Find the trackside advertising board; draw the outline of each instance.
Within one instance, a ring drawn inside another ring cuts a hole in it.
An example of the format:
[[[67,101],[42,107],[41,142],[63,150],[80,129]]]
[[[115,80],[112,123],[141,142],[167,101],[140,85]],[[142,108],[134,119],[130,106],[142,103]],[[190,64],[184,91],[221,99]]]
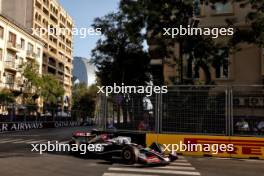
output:
[[[72,121],[56,121],[52,122],[12,122],[0,123],[0,134],[1,132],[14,131],[22,131],[34,129],[52,128],[68,127],[79,126],[80,126],[80,122]]]
[[[177,147],[177,152],[177,153],[185,155],[198,156],[209,156],[224,157],[243,158],[247,158],[264,159],[264,138],[248,137],[239,137],[217,136],[213,136],[191,135],[186,135],[164,134],[155,134],[148,133],[146,136],[146,142],[148,147],[152,142],[157,142],[161,144],[170,149],[176,148],[175,146],[179,146],[185,144],[191,146],[191,145],[208,146],[209,149],[210,147],[210,151],[206,150],[192,150],[183,150],[179,151]],[[227,146],[225,151],[219,149],[225,146]],[[228,147],[232,147],[232,150],[228,150]],[[212,150],[216,148],[218,150]]]

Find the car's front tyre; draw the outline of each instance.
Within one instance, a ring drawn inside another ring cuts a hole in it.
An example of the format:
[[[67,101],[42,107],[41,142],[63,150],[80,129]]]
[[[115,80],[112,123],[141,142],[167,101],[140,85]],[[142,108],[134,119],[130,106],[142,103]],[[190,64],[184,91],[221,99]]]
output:
[[[121,157],[123,161],[127,164],[135,164],[138,160],[139,150],[135,147],[131,146],[127,146],[122,149]]]

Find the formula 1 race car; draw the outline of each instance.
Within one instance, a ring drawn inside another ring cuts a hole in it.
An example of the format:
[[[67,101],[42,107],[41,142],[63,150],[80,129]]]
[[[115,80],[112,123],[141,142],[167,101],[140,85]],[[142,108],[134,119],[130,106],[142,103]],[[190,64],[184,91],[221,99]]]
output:
[[[172,153],[168,155],[165,154],[163,150],[163,146],[157,143],[153,143],[149,148],[145,148],[137,144],[131,142],[131,138],[129,137],[120,136],[114,137],[114,135],[108,134],[98,134],[92,131],[87,133],[85,132],[76,132],[74,133],[70,142],[71,145],[74,144],[79,146],[83,144],[87,146],[92,145],[99,145],[98,150],[95,149],[98,147],[90,147],[96,150],[90,150],[84,155],[89,156],[96,156],[96,158],[100,158],[109,160],[115,157],[120,158],[123,163],[128,164],[133,164],[137,163],[146,165],[150,166],[155,165],[167,165],[178,158],[176,153]],[[74,152],[74,154],[80,155],[80,151]]]

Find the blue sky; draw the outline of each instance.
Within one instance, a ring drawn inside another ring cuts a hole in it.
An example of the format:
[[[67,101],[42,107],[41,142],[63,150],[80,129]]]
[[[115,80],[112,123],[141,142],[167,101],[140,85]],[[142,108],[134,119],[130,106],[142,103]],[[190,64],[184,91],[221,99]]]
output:
[[[93,22],[94,18],[103,16],[110,12],[116,11],[118,7],[118,4],[119,0],[66,0],[58,0],[61,4],[66,10],[70,15],[73,18],[75,25],[76,28],[89,28]],[[83,57],[90,58],[92,48],[93,49],[96,45],[96,41],[101,37],[99,36],[94,36],[90,35],[85,38],[81,38],[81,36],[75,36],[74,39],[74,56],[78,56]]]

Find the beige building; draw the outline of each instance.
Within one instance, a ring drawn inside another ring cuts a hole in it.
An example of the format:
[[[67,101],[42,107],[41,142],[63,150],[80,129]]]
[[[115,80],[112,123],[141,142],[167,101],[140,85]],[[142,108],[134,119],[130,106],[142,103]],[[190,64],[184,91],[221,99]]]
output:
[[[0,90],[7,89],[18,95],[23,91],[25,78],[23,78],[21,70],[21,65],[29,61],[35,60],[39,67],[39,73],[42,74],[43,47],[43,43],[36,37],[32,36],[30,32],[26,29],[13,22],[12,20],[0,14]],[[17,102],[22,100],[18,97]]]
[[[264,83],[264,63],[263,50],[259,48],[252,44],[240,44],[241,51],[229,55],[228,60],[229,64],[222,65],[216,68],[212,67],[210,72],[213,81],[217,84],[248,85],[259,85]],[[239,4],[234,4],[230,2],[225,4],[221,3],[216,3],[214,9],[209,5],[201,4],[196,7],[195,12],[197,16],[195,19],[199,21],[199,27],[208,27],[212,28],[215,27],[219,28],[222,27],[226,27],[226,18],[237,18],[238,23],[236,24],[239,29],[246,28],[249,26],[245,22],[245,17],[250,9],[246,8],[240,8]],[[177,63],[170,58],[162,59],[154,56],[151,62],[153,67],[154,75],[154,80],[156,75],[163,75],[163,81],[160,77],[158,82],[162,82],[166,84],[173,84],[174,81],[180,79],[179,62]],[[185,57],[183,64],[183,79],[186,80],[196,78],[197,82],[202,83],[205,79],[204,74],[202,68],[195,72],[194,68],[193,68],[191,76],[187,74],[188,69],[188,63]],[[228,36],[221,36],[215,40],[221,42],[228,41]],[[176,43],[174,53],[177,56],[179,56],[179,49]],[[200,2],[199,0],[195,0],[196,2]]]
[[[51,74],[56,76],[65,89],[64,106],[66,108],[70,107],[71,92],[72,82],[72,72],[73,66],[72,62],[73,58],[72,54],[73,44],[72,27],[73,29],[73,20],[63,8],[56,0],[0,0],[1,4],[0,9],[2,13],[11,17],[16,21],[27,28],[32,30],[33,34],[36,35],[42,39],[44,43],[44,47],[42,69],[43,74]]]

